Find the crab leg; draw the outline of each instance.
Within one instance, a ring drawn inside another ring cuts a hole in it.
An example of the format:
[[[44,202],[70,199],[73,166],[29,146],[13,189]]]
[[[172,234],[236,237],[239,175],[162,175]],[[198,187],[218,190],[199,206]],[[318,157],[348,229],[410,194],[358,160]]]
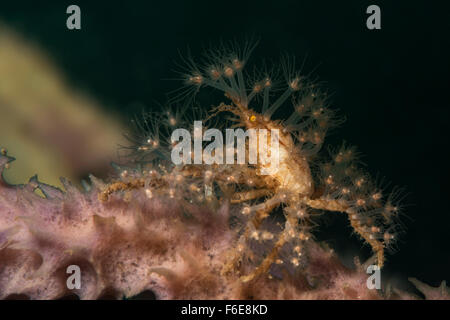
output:
[[[330,211],[334,211],[346,213],[352,227],[358,235],[359,234],[370,245],[377,256],[377,263],[380,268],[384,265],[384,249],[385,245],[380,241],[374,238],[361,224],[355,212],[346,201],[342,200],[335,200],[320,198],[314,200],[309,199],[304,202],[312,208]]]
[[[251,190],[237,193],[234,194],[231,200],[231,204],[236,204],[244,202],[262,197],[266,196],[272,193],[273,192],[267,189],[255,189]]]

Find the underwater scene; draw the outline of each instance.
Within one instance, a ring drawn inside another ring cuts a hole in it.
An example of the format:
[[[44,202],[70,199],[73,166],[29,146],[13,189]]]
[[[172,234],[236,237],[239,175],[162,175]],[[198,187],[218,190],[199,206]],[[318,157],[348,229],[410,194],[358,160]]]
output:
[[[450,238],[448,142],[450,112],[448,95],[450,70],[449,45],[450,19],[444,8],[422,1],[399,2],[385,1],[131,1],[124,2],[90,1],[17,1],[0,4],[0,300],[449,300]],[[231,315],[264,315],[270,305],[225,306],[222,310],[184,303],[178,315],[217,316],[219,312]]]

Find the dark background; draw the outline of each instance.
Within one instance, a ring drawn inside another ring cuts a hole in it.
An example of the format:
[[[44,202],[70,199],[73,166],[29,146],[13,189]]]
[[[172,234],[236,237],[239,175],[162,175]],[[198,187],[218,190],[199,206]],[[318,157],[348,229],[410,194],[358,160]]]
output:
[[[395,185],[404,187],[409,196],[404,199],[407,231],[402,237],[398,253],[388,256],[385,275],[401,280],[400,286],[406,286],[406,276],[414,276],[436,287],[444,279],[450,280],[450,240],[448,135],[450,114],[448,101],[450,68],[449,42],[450,16],[448,9],[437,1],[300,1],[123,1],[119,4],[112,1],[1,1],[0,18],[45,48],[68,75],[74,87],[83,89],[102,101],[103,105],[128,117],[144,106],[150,110],[155,101],[164,102],[166,93],[178,87],[180,83],[163,80],[174,77],[175,62],[180,61],[178,51],[185,52],[189,46],[194,57],[200,55],[206,45],[253,35],[261,39],[252,60],[278,58],[283,51],[303,59],[307,55],[304,71],[312,71],[333,94],[333,107],[347,117],[347,122],[328,139],[328,143],[337,144],[344,140],[359,147],[370,173],[384,176]],[[363,260],[371,254],[355,237],[350,237],[351,230],[344,217],[336,217],[316,236],[327,241],[345,257],[359,252]],[[82,31],[69,31],[66,27],[66,7],[71,4],[80,5],[82,15]],[[371,4],[380,5],[382,15],[382,30],[366,29],[366,8]]]

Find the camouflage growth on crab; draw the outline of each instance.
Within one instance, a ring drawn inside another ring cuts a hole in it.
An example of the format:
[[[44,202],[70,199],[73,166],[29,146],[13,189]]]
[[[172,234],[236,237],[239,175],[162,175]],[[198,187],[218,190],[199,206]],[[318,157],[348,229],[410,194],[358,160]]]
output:
[[[234,115],[227,122],[221,121],[223,127],[250,129],[277,129],[279,133],[279,164],[275,170],[270,169],[270,164],[258,163],[254,165],[230,164],[184,164],[175,166],[169,161],[160,161],[156,154],[167,156],[174,145],[168,136],[164,137],[159,132],[167,132],[183,126],[181,118],[170,112],[159,116],[143,117],[140,127],[140,136],[133,139],[137,146],[132,147],[134,159],[151,159],[150,163],[143,162],[138,179],[129,174],[129,170],[123,170],[121,179],[108,185],[98,197],[104,202],[108,202],[109,196],[114,193],[142,188],[150,198],[156,193],[167,194],[178,201],[196,202],[214,207],[227,201],[240,208],[241,216],[234,222],[239,235],[222,270],[223,275],[240,271],[240,265],[251,261],[255,268],[246,274],[241,274],[241,281],[247,282],[260,275],[269,273],[276,264],[288,264],[293,268],[303,268],[307,262],[306,244],[313,240],[313,228],[319,226],[318,216],[324,211],[342,212],[346,215],[353,230],[365,243],[369,244],[376,256],[377,264],[382,267],[385,260],[385,250],[392,247],[400,230],[398,198],[400,194],[395,190],[389,196],[384,195],[382,187],[370,179],[369,175],[359,168],[355,149],[344,145],[332,153],[330,160],[319,160],[318,153],[321,149],[328,129],[340,122],[328,105],[328,96],[319,86],[296,71],[294,59],[285,59],[282,65],[284,81],[268,73],[262,74],[255,80],[246,80],[253,78],[243,71],[254,45],[247,45],[241,50],[228,51],[224,49],[209,52],[207,62],[199,65],[192,59],[186,59],[187,71],[183,76],[186,86],[179,92],[179,96],[185,97],[206,87],[214,88],[224,93],[225,99],[201,120],[210,120],[225,112]],[[293,114],[285,120],[275,119],[276,110],[293,107]],[[275,229],[267,220],[278,218],[275,213],[277,208],[282,208],[284,219]],[[284,91],[277,95],[282,85]],[[261,174],[263,169],[270,174]]]

